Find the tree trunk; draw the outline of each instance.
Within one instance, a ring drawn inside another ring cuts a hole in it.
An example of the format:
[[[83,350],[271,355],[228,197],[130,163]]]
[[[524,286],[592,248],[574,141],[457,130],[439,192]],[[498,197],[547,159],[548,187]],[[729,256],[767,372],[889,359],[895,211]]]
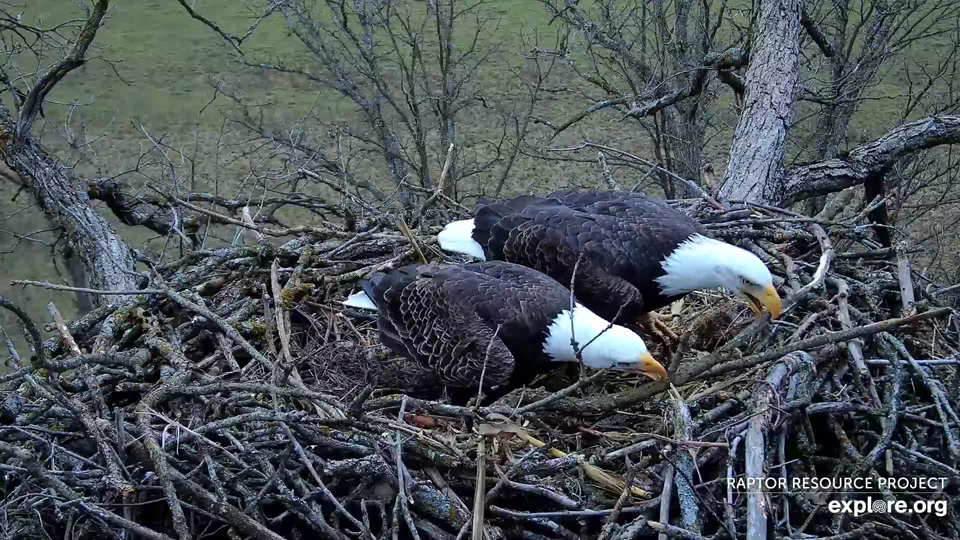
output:
[[[720,191],[721,198],[769,203],[776,202],[784,180],[784,158],[786,147],[786,135],[792,124],[794,96],[799,74],[799,39],[802,29],[801,20],[802,0],[761,0],[757,9],[749,66],[746,73],[746,93],[743,110],[729,155],[726,176]]]
[[[80,186],[72,171],[63,167],[28,136],[23,137],[18,145],[15,140],[16,123],[5,108],[0,105],[0,124],[2,128],[0,143],[4,165],[0,165],[0,174],[30,191],[53,225],[63,230],[74,253],[84,263],[89,287],[113,291],[138,289],[138,279],[135,273],[135,260],[131,249],[106,220],[98,214],[90,203],[85,184]],[[118,296],[110,299],[114,301],[131,300],[133,296]],[[94,296],[94,303],[99,306],[102,296]]]

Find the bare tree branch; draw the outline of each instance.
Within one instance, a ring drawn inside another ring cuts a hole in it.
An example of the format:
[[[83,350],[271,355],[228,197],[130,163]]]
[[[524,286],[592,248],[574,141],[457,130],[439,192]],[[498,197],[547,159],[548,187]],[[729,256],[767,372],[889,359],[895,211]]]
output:
[[[86,54],[96,35],[109,4],[109,0],[97,0],[90,14],[84,27],[78,37],[71,52],[47,72],[36,84],[27,95],[20,110],[20,115],[15,131],[18,141],[29,135],[34,122],[47,95],[66,75],[86,62]]]
[[[787,173],[783,190],[774,199],[776,203],[786,205],[812,197],[840,191],[848,187],[862,183],[874,175],[885,175],[904,156],[933,147],[960,143],[960,116],[941,116],[926,118],[900,126],[876,140],[857,147],[844,156],[791,168]]]

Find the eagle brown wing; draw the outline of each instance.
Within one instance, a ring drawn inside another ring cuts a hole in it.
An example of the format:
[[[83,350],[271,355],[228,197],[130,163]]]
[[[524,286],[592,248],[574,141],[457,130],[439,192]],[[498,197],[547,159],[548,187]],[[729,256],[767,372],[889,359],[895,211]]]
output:
[[[471,388],[478,386],[482,375],[485,386],[496,387],[510,379],[514,365],[514,357],[494,329],[479,316],[467,297],[450,294],[450,286],[457,284],[443,276],[443,267],[413,265],[396,270],[385,276],[374,288],[380,313],[378,323],[384,343],[399,352],[404,351],[423,368],[436,373],[441,383],[452,387]]]
[[[661,202],[638,193],[589,191],[581,192],[558,191],[547,197],[525,196],[479,207],[474,218],[474,239],[483,246],[488,259],[504,260],[535,268],[568,286],[577,257],[584,255],[577,272],[576,295],[584,304],[605,318],[612,319],[623,305],[628,317],[661,307],[673,299],[662,296],[656,279],[664,273],[662,262],[682,242],[695,233],[707,233],[698,222]]]
[[[697,233],[707,236],[708,232],[698,221],[669,206],[665,202],[650,197],[644,194],[627,191],[561,191],[552,192],[548,197],[555,199],[568,208],[596,215],[606,215],[629,221],[642,227],[648,227],[651,221],[670,222],[673,232],[671,236],[684,237]]]

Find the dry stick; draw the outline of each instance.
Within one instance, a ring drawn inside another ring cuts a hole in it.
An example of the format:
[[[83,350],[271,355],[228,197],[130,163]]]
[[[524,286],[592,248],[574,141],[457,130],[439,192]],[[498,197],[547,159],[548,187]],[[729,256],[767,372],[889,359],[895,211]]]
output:
[[[960,470],[936,460],[926,455],[908,448],[900,444],[895,441],[891,441],[890,445],[894,450],[903,454],[915,460],[921,461],[941,471],[954,477],[955,480],[960,480]]]
[[[706,359],[690,364],[688,369],[681,371],[673,381],[676,385],[683,385],[695,380],[716,376],[727,372],[749,368],[784,356],[792,352],[817,349],[827,345],[877,333],[901,326],[951,313],[953,308],[943,307],[906,317],[889,319],[847,330],[820,335],[764,352],[758,353],[717,365],[717,354],[723,351],[725,346]],[[623,392],[602,403],[598,408],[607,411],[629,406],[666,390],[670,386],[665,380],[657,383],[649,384],[632,391]],[[744,335],[764,326],[769,322],[768,317],[755,321],[727,344],[742,340]],[[554,401],[553,395],[544,400]],[[589,403],[590,407],[597,408],[597,404]]]
[[[229,503],[223,504],[201,487],[172,468],[170,473],[174,481],[185,490],[208,511],[221,516],[241,531],[258,540],[283,540],[281,536],[276,535]],[[55,478],[49,478],[49,483],[44,480],[46,472],[39,468],[36,472],[46,484],[54,489],[64,498],[73,501],[81,501],[76,504],[89,513],[105,521],[116,524],[145,537],[160,540],[169,540],[170,537],[153,531],[123,518],[82,501],[82,497]],[[37,358],[44,362],[44,352],[37,328],[31,319],[14,304],[4,297],[0,297],[0,305],[13,311],[22,318],[37,348]],[[79,404],[67,397],[62,398],[66,407],[76,414],[87,427],[86,410]],[[53,401],[58,400],[33,378],[27,374],[26,379],[33,384],[36,391],[45,398]],[[98,430],[89,433],[101,444],[102,435]],[[0,442],[0,452],[5,448]],[[113,462],[108,460],[108,467]]]
[[[696,462],[695,457],[697,450],[693,448],[680,449],[678,459],[671,461],[671,467],[681,512],[681,518],[685,529],[692,529],[699,533],[698,498],[694,487],[691,483],[695,475]],[[692,418],[690,412],[683,399],[675,387],[671,384],[670,395],[671,393],[670,408],[676,438],[680,440],[689,440],[693,438]],[[670,523],[662,515],[660,521],[664,523]],[[680,481],[676,481],[679,475]]]
[[[65,394],[54,395],[41,382],[31,375],[24,374],[25,378],[38,393],[51,402],[59,402],[73,413],[83,426],[88,435],[94,439],[95,443],[108,472],[106,476],[107,484],[122,493],[127,493],[134,488],[122,475],[123,464],[113,447],[109,445],[106,437],[96,419],[83,405]],[[25,311],[8,298],[0,296],[0,307],[4,307],[14,313],[22,322],[32,341],[38,365],[45,366],[46,362],[45,349],[37,326]]]
[[[364,527],[363,523],[347,511],[336,497],[327,487],[313,466],[311,461],[305,452],[302,446],[292,432],[286,422],[281,422],[280,425],[285,434],[293,445],[296,452],[319,488],[325,499],[332,503],[336,510],[362,532],[369,536],[373,540],[374,538],[371,532]]]
[[[582,505],[571,499],[563,495],[544,487],[530,484],[526,484],[507,479],[506,478],[504,486],[517,491],[525,493],[534,494],[548,499],[567,509],[581,509]]]
[[[906,317],[889,319],[851,329],[828,333],[797,342],[769,351],[752,355],[705,369],[698,373],[690,373],[688,381],[695,376],[700,378],[714,376],[731,371],[751,367],[764,362],[779,358],[791,352],[814,349],[827,345],[860,337],[871,335],[897,327],[948,314],[952,312],[952,308],[944,307]],[[688,382],[681,379],[680,383]]]
[[[420,537],[409,511],[409,503],[407,491],[407,484],[408,474],[404,466],[402,459],[402,451],[401,436],[399,432],[394,432],[394,448],[398,482],[398,492],[396,499],[394,510],[394,519],[397,520],[397,508],[401,509],[404,515],[404,519],[411,534],[415,540],[420,540]],[[401,404],[398,414],[398,422],[403,423],[403,417],[406,406],[405,399]],[[398,528],[394,521],[394,532],[396,535]]]
[[[514,519],[522,520],[537,524],[568,540],[582,540],[581,537],[567,528],[555,522],[544,516],[536,516],[530,513],[522,512],[506,509],[491,504],[490,509],[493,514],[504,516]]]
[[[460,496],[453,489],[440,472],[436,466],[428,465],[423,468],[423,471],[437,487],[443,495],[447,497],[450,501],[458,510],[463,512],[465,516],[469,514],[470,510]]]
[[[846,342],[849,354],[857,369],[860,379],[865,382],[873,407],[878,409],[882,406],[878,391],[874,380],[865,362],[861,346],[861,339],[852,339]],[[842,329],[847,330],[853,327],[850,315],[848,299],[848,286],[845,280],[837,279],[832,281],[837,285],[838,291],[837,299],[839,310],[839,317]],[[892,453],[887,451],[886,457],[888,474],[893,474],[892,467]],[[882,429],[886,429],[886,418],[880,419]]]
[[[943,425],[944,432],[948,442],[948,446],[954,467],[960,458],[960,445],[950,426],[950,419],[960,425],[960,419],[950,403],[949,398],[939,382],[928,373],[927,369],[919,365],[901,341],[889,334],[882,335],[910,365],[915,372],[919,375],[934,397],[934,402]]]
[[[21,461],[25,466],[28,472],[47,488],[51,490],[74,506],[91,516],[123,528],[150,540],[173,540],[170,536],[160,533],[124,518],[88,502],[79,494],[62,481],[42,468],[35,456],[31,452],[5,442],[0,441],[0,452],[11,455]]]
[[[481,371],[476,400],[475,409],[479,408],[481,402],[483,383],[490,353],[495,342],[502,327],[502,324],[498,324],[493,335],[486,348],[483,365]]]
[[[174,529],[181,540],[192,540],[192,535],[188,527],[186,517],[174,486],[172,470],[168,462],[157,434],[150,425],[151,412],[166,395],[169,388],[182,386],[190,380],[191,372],[185,364],[176,360],[183,357],[172,353],[170,357],[176,371],[174,375],[164,379],[162,383],[147,393],[136,407],[137,422],[143,435],[142,442],[146,449],[154,470],[162,487],[170,511]]]
[[[608,190],[613,191],[619,191],[620,189],[619,185],[618,185],[614,176],[607,163],[605,154],[602,151],[598,151],[598,163],[600,163],[602,175],[606,182]]]
[[[900,242],[896,247],[898,274],[897,274],[900,287],[903,314],[909,314],[914,310],[915,300],[914,289],[911,274],[911,265],[906,256],[907,246],[907,242]]]
[[[623,488],[624,481],[616,476],[590,463],[585,462],[581,455],[576,455],[576,461],[582,467],[583,471],[587,477],[602,485],[613,488],[618,490]],[[514,434],[525,440],[530,444],[539,448],[545,447],[547,444],[541,441],[522,430]],[[635,496],[642,497],[649,497],[650,493],[635,486],[630,486],[630,490]],[[557,458],[564,458],[571,455],[555,448],[550,448],[549,451],[551,455]]]
[[[515,411],[515,416],[520,416],[541,408],[556,400],[570,395],[580,388],[591,383],[606,374],[606,369],[601,369],[586,378],[582,378],[569,386],[539,400],[520,408]]]
[[[536,518],[568,518],[572,519],[587,518],[596,518],[608,516],[614,511],[610,509],[586,510],[570,510],[531,512],[522,513],[523,515]],[[659,505],[659,499],[653,499],[649,501],[645,501],[646,505],[624,506],[619,513],[624,514],[642,513],[649,512],[654,505]]]
[[[47,303],[47,311],[52,317],[59,334],[61,335],[62,342],[75,358],[81,358],[83,354],[69,330],[62,316],[53,302]],[[89,366],[81,364],[78,369],[84,382],[87,386],[88,391],[93,395],[98,416],[106,418],[108,409],[100,386],[95,380],[90,372]]]
[[[396,222],[397,227],[412,246],[424,264],[429,262],[422,251],[414,233],[405,222],[401,215]]]
[[[482,497],[484,507],[495,497],[497,496],[509,480],[509,477],[518,471],[528,458],[536,453],[536,449],[531,449],[512,465],[506,474],[501,474],[499,482]],[[463,524],[455,540],[462,540],[467,530],[472,525],[472,520],[466,520]],[[494,463],[494,468],[498,467]]]
[[[676,474],[674,465],[671,462],[666,468],[664,474],[664,484],[661,492],[661,496],[659,514],[658,518],[661,523],[669,523],[670,503],[672,497]],[[668,540],[668,536],[665,532],[661,532],[658,536],[658,540]]]
[[[893,362],[892,368],[888,374],[889,384],[887,395],[887,416],[883,419],[881,436],[874,448],[867,454],[862,462],[858,464],[850,476],[859,477],[866,468],[872,467],[882,451],[886,454],[887,472],[892,475],[892,452],[889,448],[894,432],[897,428],[899,411],[902,405],[901,392],[903,388],[904,370],[901,363],[895,354],[890,356]]]
[[[810,229],[816,237],[821,247],[822,254],[817,268],[811,281],[789,297],[784,307],[785,311],[800,301],[811,291],[822,286],[829,270],[831,264],[835,256],[835,252],[831,241],[825,230],[819,224],[811,224]]]
[[[634,477],[636,473],[636,468],[632,466],[628,457],[627,462],[627,472],[624,477],[625,481],[625,486],[601,530],[600,534],[597,540],[608,540],[611,534],[616,526],[616,522],[620,514],[625,503],[629,497],[630,493],[629,487],[633,482]]]
[[[728,210],[725,206],[712,197],[694,182],[678,175],[654,162],[644,159],[625,151],[602,145],[586,141],[578,147],[564,148],[553,148],[549,151],[571,151],[578,150],[589,147],[605,151],[642,164],[672,177],[681,182],[691,190],[699,194],[701,198],[718,210],[723,211]]]
[[[575,333],[575,293],[574,295],[576,278],[584,253],[580,252],[573,268],[569,288],[569,299],[570,329],[571,333],[570,344],[580,365],[580,380],[584,378],[585,371],[582,356],[582,352],[577,343]]]
[[[951,359],[921,360],[916,360],[916,364],[923,366],[943,366],[960,365],[960,358],[955,358]],[[887,366],[892,365],[891,361],[886,359],[869,359],[865,360],[866,365]]]
[[[737,449],[741,440],[741,436],[736,436],[730,445],[727,460],[727,495],[724,514],[726,518],[728,532],[732,539],[738,539],[736,525],[736,510],[734,506],[733,481],[735,476],[734,466],[736,462],[736,457]]]
[[[292,381],[303,381],[296,369],[295,364],[290,348],[290,336],[288,328],[289,320],[289,312],[285,307],[284,296],[279,284],[278,269],[278,261],[275,257],[271,266],[271,274],[270,278],[275,307],[277,331],[281,342],[281,349],[286,367],[284,371],[288,371]],[[312,402],[320,417],[346,418],[343,413],[322,402]],[[291,277],[292,281],[296,277]]]
[[[651,521],[647,521],[647,525],[656,531],[660,531],[660,538],[679,538],[689,540],[711,540],[709,538],[696,533],[683,529],[682,528],[659,522]]]
[[[477,444],[476,481],[474,496],[474,500],[472,522],[472,540],[482,540],[484,536],[484,530],[483,526],[484,520],[485,502],[486,486],[485,488],[486,472],[486,458],[485,437],[481,435]]]
[[[188,300],[180,294],[168,288],[165,293],[173,302],[208,319],[218,327],[229,338],[251,356],[272,372],[274,364],[240,335],[238,331],[229,323],[208,309]],[[309,392],[303,382],[291,376],[291,381],[294,386],[303,390]],[[328,404],[338,407],[340,406],[326,397]]]
[[[162,295],[167,293],[163,290],[155,289],[123,290],[116,291],[112,290],[95,289],[54,284],[47,281],[21,280],[12,280],[10,285],[33,286],[53,290],[69,292],[79,292],[91,294],[106,295]]]
[[[282,229],[276,229],[251,225],[245,222],[192,204],[176,197],[160,193],[164,197],[170,202],[174,202],[196,212],[212,217],[225,223],[256,231],[269,236],[280,237],[301,234],[312,234],[324,238],[351,238],[363,233],[346,232],[334,229],[309,226],[301,226]],[[404,236],[385,233],[373,235],[373,238],[379,238],[395,240],[405,240]]]
[[[454,142],[449,144],[447,154],[437,186],[433,194],[424,202],[419,211],[419,215],[413,225],[415,228],[423,217],[426,210],[440,197],[444,190],[448,175],[452,165],[455,146]]]
[[[771,403],[778,394],[778,388],[790,372],[796,371],[795,367],[802,362],[813,362],[813,358],[805,352],[798,352],[782,359],[771,368],[763,386],[754,393],[754,404],[752,408],[755,414],[749,421],[745,441],[745,464],[747,479],[758,479],[748,484],[747,517],[747,540],[765,540],[767,536],[767,511],[766,494],[758,484],[760,479],[765,477],[766,432],[772,419],[772,408]]]

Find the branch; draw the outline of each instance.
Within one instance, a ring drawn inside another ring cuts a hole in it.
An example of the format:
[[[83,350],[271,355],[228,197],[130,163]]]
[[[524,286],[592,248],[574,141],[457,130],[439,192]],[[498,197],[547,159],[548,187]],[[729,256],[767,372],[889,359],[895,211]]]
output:
[[[16,136],[19,140],[28,135],[46,96],[67,74],[85,63],[85,55],[93,41],[108,7],[109,0],[97,0],[91,13],[70,54],[63,58],[51,69],[45,74],[31,90],[24,101],[16,130]]]
[[[839,191],[862,183],[874,175],[886,173],[903,157],[912,153],[942,145],[960,144],[960,116],[939,116],[926,118],[899,126],[882,137],[853,149],[845,156],[794,167],[787,172],[787,180],[780,204],[786,206],[806,199]]]
[[[832,58],[834,54],[826,36],[822,32],[816,24],[810,17],[806,7],[801,12],[801,24],[811,38],[818,46],[825,57]]]
[[[188,5],[185,0],[178,0],[191,17],[199,21],[217,33],[241,55],[244,54],[240,47],[240,45],[244,38],[235,36],[221,29],[219,25],[196,12],[193,8]]]

